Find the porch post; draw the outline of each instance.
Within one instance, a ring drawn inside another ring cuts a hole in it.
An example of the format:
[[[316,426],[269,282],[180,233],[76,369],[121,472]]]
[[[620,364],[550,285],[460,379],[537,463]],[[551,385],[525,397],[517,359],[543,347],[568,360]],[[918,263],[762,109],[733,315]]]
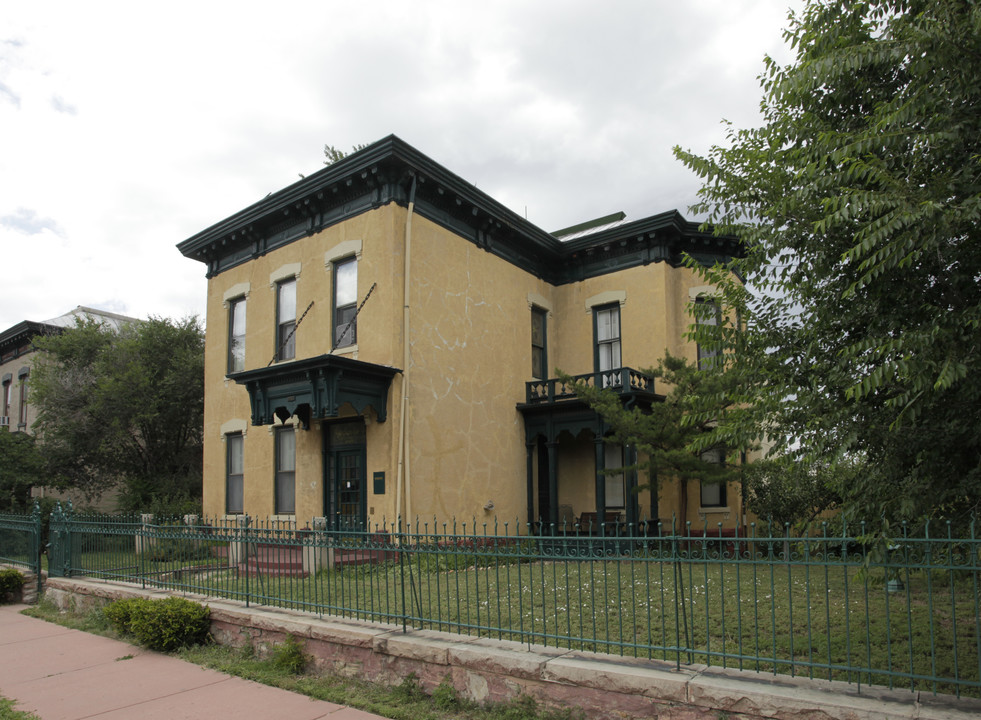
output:
[[[638,497],[635,491],[637,486],[637,472],[636,467],[633,467],[626,475],[625,479],[626,483],[625,493],[626,519],[628,531],[639,534],[638,521]],[[636,448],[632,446],[625,446],[625,465],[632,466],[636,466],[637,460],[637,455]]]
[[[534,442],[526,439],[526,491],[527,513],[529,529],[533,528],[536,521],[534,510],[534,460],[533,456],[535,444]],[[542,482],[541,477],[538,482]]]
[[[599,528],[600,535],[604,535],[605,531],[604,527],[606,516],[605,493],[606,477],[604,472],[605,466],[605,443],[602,434],[598,433],[594,438],[595,450],[595,487],[596,499],[597,521]]]
[[[559,523],[558,510],[558,491],[557,487],[558,483],[557,474],[557,450],[558,442],[554,440],[549,440],[547,444],[549,469],[549,476],[548,480],[550,501],[548,522],[552,528],[557,528]]]

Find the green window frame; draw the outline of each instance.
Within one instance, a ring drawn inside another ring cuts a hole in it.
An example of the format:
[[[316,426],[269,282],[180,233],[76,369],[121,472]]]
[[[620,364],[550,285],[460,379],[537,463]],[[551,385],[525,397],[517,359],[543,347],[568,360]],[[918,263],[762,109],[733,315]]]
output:
[[[276,336],[277,350],[276,354],[278,361],[290,360],[295,358],[295,337],[297,300],[296,293],[296,277],[277,282],[277,331]]]
[[[229,301],[228,322],[228,374],[245,370],[246,311],[247,306],[245,296]]]
[[[532,365],[532,378],[536,380],[545,380],[548,376],[547,343],[547,311],[533,306],[531,316],[531,343]]]
[[[725,482],[710,482],[700,481],[700,506],[704,508],[723,507],[727,507],[727,490]],[[701,459],[706,462],[717,464],[725,464],[725,455],[722,450],[718,448],[714,448],[706,451],[701,454]]]
[[[231,433],[226,436],[226,514],[242,514],[244,510],[244,435],[240,433]]]
[[[721,309],[718,303],[714,298],[706,297],[697,297],[694,304],[694,316],[697,327],[715,327],[721,325]],[[701,343],[696,343],[697,367],[703,369],[713,367],[719,354],[717,349],[704,347]]]
[[[333,286],[332,299],[333,329],[334,347],[345,347],[357,344],[357,293],[358,271],[356,255],[333,263]]]
[[[603,372],[619,369],[622,365],[622,347],[621,340],[620,307],[619,303],[594,308],[593,312],[594,330],[594,371]]]
[[[295,515],[296,488],[295,477],[296,441],[294,426],[277,427],[275,434],[275,460],[276,464],[275,483],[275,514],[280,515]]]

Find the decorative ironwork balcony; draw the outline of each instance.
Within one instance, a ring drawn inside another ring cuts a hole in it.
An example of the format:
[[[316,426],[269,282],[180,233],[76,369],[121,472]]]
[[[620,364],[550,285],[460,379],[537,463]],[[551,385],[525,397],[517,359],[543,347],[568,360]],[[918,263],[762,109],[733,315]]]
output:
[[[526,404],[546,404],[575,399],[574,383],[581,381],[592,387],[608,388],[622,395],[640,395],[653,399],[655,395],[654,378],[635,369],[623,367],[615,369],[572,376],[568,383],[556,378],[526,382]]]

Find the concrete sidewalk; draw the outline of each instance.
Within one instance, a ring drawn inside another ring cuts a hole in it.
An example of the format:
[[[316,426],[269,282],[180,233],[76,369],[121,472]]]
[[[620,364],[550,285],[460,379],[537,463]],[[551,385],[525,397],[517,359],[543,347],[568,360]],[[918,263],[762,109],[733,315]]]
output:
[[[95,717],[100,720],[155,719],[218,720],[222,718],[290,718],[294,720],[381,720],[381,716],[323,701],[227,675],[126,643],[78,631],[19,614],[26,605],[0,605],[0,695],[16,702],[15,709],[36,713],[42,720],[78,720]]]

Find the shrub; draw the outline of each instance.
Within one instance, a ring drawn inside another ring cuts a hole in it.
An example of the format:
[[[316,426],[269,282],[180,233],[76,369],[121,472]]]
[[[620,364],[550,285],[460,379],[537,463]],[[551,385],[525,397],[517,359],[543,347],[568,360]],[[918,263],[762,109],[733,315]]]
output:
[[[310,658],[303,651],[302,646],[298,643],[293,635],[288,635],[286,639],[274,648],[271,659],[272,666],[280,671],[290,674],[302,674]]]
[[[103,614],[117,632],[124,634],[130,635],[134,634],[131,624],[133,616],[137,609],[149,605],[151,601],[145,598],[128,598],[113,602],[103,608]]]
[[[10,568],[0,570],[0,603],[8,601],[6,599],[22,588],[25,582],[25,578],[18,570]]]
[[[159,600],[136,598],[114,602],[104,609],[104,614],[118,631],[133,635],[140,644],[151,649],[167,652],[203,642],[207,639],[210,627],[210,611],[207,607],[182,598],[173,597]]]

